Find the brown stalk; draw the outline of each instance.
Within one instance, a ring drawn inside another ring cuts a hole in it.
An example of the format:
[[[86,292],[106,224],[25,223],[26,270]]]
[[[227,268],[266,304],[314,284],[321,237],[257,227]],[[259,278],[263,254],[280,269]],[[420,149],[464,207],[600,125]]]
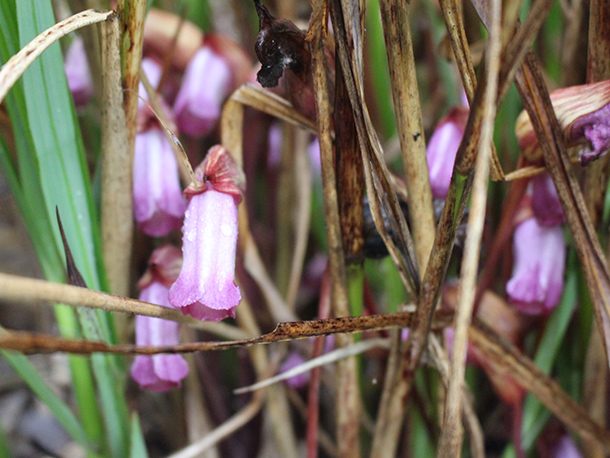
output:
[[[362,266],[364,242],[363,229],[363,217],[364,179],[362,159],[359,149],[356,127],[354,121],[351,105],[340,65],[336,61],[335,80],[334,123],[335,127],[335,161],[337,169],[337,185],[339,204],[339,215],[344,255],[348,266],[352,264]]]
[[[451,45],[462,81],[465,92],[469,102],[472,106],[474,99],[477,82],[464,27],[460,12],[460,6],[456,0],[442,0],[440,3],[444,19],[448,32]],[[458,155],[458,159],[461,156],[467,159],[462,165],[462,170],[473,167],[475,156],[476,142],[467,141],[467,142],[462,141]],[[492,152],[491,169],[491,176],[493,180],[500,181],[504,179],[504,174],[494,145],[491,143]],[[470,135],[479,133],[482,120],[479,116],[474,117],[471,116],[465,133],[463,139],[470,139]]]
[[[109,311],[148,316],[184,323],[226,338],[234,339],[244,338],[243,333],[234,327],[223,323],[202,322],[181,314],[179,311],[129,298],[109,294],[80,287],[0,273],[0,299],[27,304],[44,304],[61,303],[77,307],[84,307]]]
[[[334,314],[339,317],[349,315],[349,301],[339,218],[339,208],[335,175],[331,134],[331,113],[329,105],[325,57],[326,5],[325,0],[317,0],[314,4],[314,11],[307,39],[311,44],[311,51],[318,131],[321,155],[325,216],[329,249],[329,268],[331,283],[331,302]],[[337,385],[336,389],[337,423],[336,423],[339,456],[359,456],[360,396],[358,382],[358,374],[355,356],[337,363]],[[337,339],[338,346],[343,346],[349,342],[346,338]]]
[[[281,323],[274,332],[256,338],[225,342],[195,342],[166,347],[138,347],[134,345],[120,345],[112,346],[104,343],[84,340],[70,340],[22,332],[10,332],[4,331],[0,333],[0,347],[19,351],[36,352],[68,352],[78,354],[88,354],[93,352],[123,354],[143,354],[150,355],[162,353],[186,353],[198,351],[209,351],[309,338],[343,332],[361,332],[365,330],[377,330],[394,328],[409,327],[413,317],[411,313],[400,313],[391,315],[381,315],[286,323]],[[591,419],[586,412],[561,389],[559,385],[539,370],[536,365],[516,348],[497,335],[488,327],[475,319],[469,330],[470,341],[493,363],[495,369],[501,374],[507,374],[525,389],[533,394],[567,426],[585,438],[589,438],[603,444],[605,450],[610,452],[610,436]],[[449,312],[440,312],[435,315],[432,329],[439,330],[452,324],[453,314]]]
[[[412,225],[415,248],[420,269],[425,271],[434,239],[433,235],[435,227],[427,161],[426,156],[426,145],[421,110],[409,20],[408,3],[402,1],[380,0],[380,7],[389,66],[393,99],[398,133],[408,195],[408,202]]]
[[[445,402],[444,417],[437,452],[437,457],[450,456],[459,456],[462,445],[462,427],[461,420],[468,335],[476,295],[478,266],[486,212],[490,156],[496,110],[495,102],[500,64],[499,60],[501,44],[501,5],[499,1],[490,1],[490,22],[488,46],[486,56],[485,78],[478,90],[484,90],[480,107],[483,119],[481,127],[480,140],[477,144],[478,149],[473,184],[473,192],[459,286],[458,303],[455,318],[455,335],[451,363],[451,372]],[[476,103],[474,109],[480,109]]]
[[[522,354],[513,346],[500,337],[494,334],[492,330],[475,319],[469,331],[470,341],[492,362],[499,373],[508,375],[526,390],[533,394],[568,427],[584,438],[594,440],[603,445],[606,454],[610,452],[610,435],[590,418],[587,412],[564,392],[558,384],[547,376],[536,366],[534,362]]]
[[[610,345],[610,275],[606,261],[597,236],[586,211],[586,206],[576,179],[568,170],[569,166],[563,133],[553,110],[547,90],[534,54],[529,52],[517,76],[517,87],[539,140],[548,170],[556,187],[569,226],[575,240],[575,244],[587,283],[589,293],[593,302],[597,324],[603,337],[607,365]]]
[[[126,124],[129,135],[129,150],[133,151],[135,142],[138,101],[138,87],[140,80],[140,64],[142,56],[144,22],[146,10],[146,0],[119,0],[117,6],[117,11],[121,20],[121,46],[122,72],[124,95],[124,104],[126,120]]]
[[[132,184],[133,152],[129,147],[123,104],[123,95],[121,85],[121,71],[119,49],[119,36],[118,19],[114,16],[102,24],[102,122],[101,126],[102,132],[101,142],[102,156],[102,188],[101,223],[104,261],[111,292],[120,295],[128,295],[130,283],[130,266],[133,232]]]
[[[606,368],[603,338],[597,329],[593,328],[587,351],[584,369],[582,402],[584,407],[600,425],[605,426],[606,422],[608,370]],[[610,78],[610,0],[592,0],[589,5],[588,67],[587,72],[587,83],[602,81]],[[610,156],[606,156],[588,166],[585,175],[584,191],[588,210],[593,226],[598,226],[608,180],[610,161]],[[582,445],[588,456],[597,457],[605,456],[602,450],[593,441],[587,441]]]
[[[360,25],[361,21],[357,3],[343,0],[335,0],[331,5],[331,16],[339,53],[338,57],[340,61],[356,124],[363,162],[367,193],[372,214],[375,225],[394,261],[406,287],[414,294],[419,288],[420,277],[414,248],[410,233],[391,181],[379,139],[374,128],[365,102],[361,52],[363,48]],[[389,237],[384,215],[398,240],[398,245]]]

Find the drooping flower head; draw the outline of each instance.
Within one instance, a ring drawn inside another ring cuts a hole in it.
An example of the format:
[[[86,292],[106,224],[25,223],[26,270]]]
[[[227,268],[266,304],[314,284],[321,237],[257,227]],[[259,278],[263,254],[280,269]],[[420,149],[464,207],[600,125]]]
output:
[[[524,313],[531,315],[544,315],[550,313],[559,302],[563,290],[566,247],[561,227],[557,226],[545,227],[540,225],[536,218],[529,218],[522,222],[515,230],[513,243],[514,261],[512,276],[505,287],[511,303]]]
[[[554,91],[550,94],[551,101],[558,120],[564,132],[568,145],[579,145],[578,158],[581,164],[585,165],[607,153],[610,147],[610,80],[565,88]],[[516,132],[520,148],[525,158],[531,163],[543,163],[542,151],[527,112],[523,111],[517,119]]]
[[[178,275],[182,261],[180,250],[170,245],[164,245],[153,252],[149,261],[149,268],[138,283],[141,292],[139,300],[167,307],[172,307],[168,299],[169,287]],[[187,363],[181,355],[161,354],[152,356],[142,355],[137,355],[131,369],[131,376],[142,388],[154,391],[165,391],[180,386],[181,380],[185,378],[189,369]],[[179,323],[156,318],[137,315],[136,320],[136,345],[141,346],[158,346],[175,345],[179,343]]]
[[[152,128],[136,135],[134,159],[133,182],[134,215],[139,229],[153,237],[161,237],[167,235],[170,231],[180,228],[186,205],[180,187],[177,162],[170,143],[165,134],[160,128]]]
[[[440,121],[430,139],[427,149],[427,159],[432,193],[435,198],[445,199],[447,195],[450,183],[457,152],[463,136],[468,118],[469,110],[466,106],[459,106],[454,108]]]
[[[184,260],[180,276],[170,289],[169,301],[176,307],[181,308],[182,312],[204,321],[218,321],[228,317],[234,317],[235,308],[241,300],[241,293],[234,281],[235,260],[238,225],[237,224],[237,207],[242,195],[240,174],[234,161],[227,150],[218,145],[211,148],[205,160],[195,171],[196,184],[192,184],[184,191],[189,201],[183,228],[183,254]]]
[[[67,51],[65,57],[65,62],[64,66],[70,91],[77,109],[82,108],[88,103],[93,93],[93,84],[83,40],[79,36],[73,40]]]

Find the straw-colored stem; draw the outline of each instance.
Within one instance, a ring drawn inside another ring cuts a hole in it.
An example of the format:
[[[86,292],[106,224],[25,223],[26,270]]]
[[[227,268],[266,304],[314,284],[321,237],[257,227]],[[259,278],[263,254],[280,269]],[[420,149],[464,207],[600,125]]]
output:
[[[326,25],[326,16],[325,1],[317,0],[314,4],[313,24],[310,32],[316,106],[321,156],[325,214],[329,252],[329,261],[331,284],[331,294],[333,310],[336,316],[348,316],[350,311],[339,219],[338,200],[332,150],[330,107],[328,99],[327,79],[325,67],[324,36]],[[339,456],[359,456],[359,424],[360,400],[357,373],[356,361],[353,357],[337,363],[337,387],[336,394],[337,416],[336,422]],[[335,341],[339,347],[347,343],[345,335]]]
[[[400,143],[406,184],[408,193],[408,202],[411,218],[414,243],[421,272],[425,271],[434,239],[434,230],[435,226],[432,205],[432,199],[426,155],[426,145],[422,119],[421,109],[409,22],[408,3],[403,1],[380,0],[380,6],[389,66],[396,121]]]
[[[473,193],[468,223],[468,229],[460,278],[458,304],[455,317],[455,336],[451,364],[451,375],[445,400],[444,419],[442,426],[437,456],[459,456],[461,450],[463,430],[461,422],[462,404],[468,335],[476,294],[476,285],[482,237],[486,212],[489,170],[492,137],[496,111],[495,102],[498,79],[501,38],[500,29],[500,16],[501,6],[499,0],[490,2],[489,43],[486,54],[486,78],[479,89],[484,91],[480,108],[483,113],[473,184]],[[474,109],[480,109],[475,104]]]
[[[113,18],[102,25],[102,107],[102,198],[101,219],[104,261],[111,292],[120,295],[127,295],[129,291],[130,265],[133,233],[132,198],[132,174],[133,160],[132,151],[129,147],[123,105],[119,48],[119,37],[118,18]]]

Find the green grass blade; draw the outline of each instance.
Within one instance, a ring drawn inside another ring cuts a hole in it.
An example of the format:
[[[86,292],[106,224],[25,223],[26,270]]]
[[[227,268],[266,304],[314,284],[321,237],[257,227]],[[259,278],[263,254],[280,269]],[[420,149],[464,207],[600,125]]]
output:
[[[32,390],[50,409],[61,424],[74,440],[86,448],[91,447],[85,431],[77,418],[68,407],[50,388],[24,355],[17,353],[2,350],[1,353]]]

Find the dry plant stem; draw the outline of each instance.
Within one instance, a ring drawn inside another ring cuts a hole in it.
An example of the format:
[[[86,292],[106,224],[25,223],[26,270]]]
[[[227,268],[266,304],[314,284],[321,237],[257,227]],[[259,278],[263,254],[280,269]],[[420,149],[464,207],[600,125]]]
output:
[[[99,12],[91,10],[87,10],[70,17],[58,23],[41,33],[4,64],[0,72],[0,104],[4,100],[5,96],[14,84],[34,60],[40,56],[47,48],[64,36],[83,27],[108,20],[111,17],[116,17],[115,11]]]
[[[330,107],[328,99],[327,77],[325,68],[324,37],[326,30],[326,9],[324,0],[315,0],[313,18],[308,38],[311,44],[314,87],[321,157],[325,215],[329,253],[329,270],[331,281],[331,302],[334,315],[340,317],[349,315],[349,303],[340,227],[338,201],[332,149]],[[356,358],[352,357],[338,363],[336,395],[337,417],[336,424],[339,455],[356,457],[360,455],[359,441],[360,395],[357,374]],[[335,340],[338,346],[345,346],[349,341],[345,336]]]
[[[369,204],[375,225],[383,240],[397,268],[406,287],[415,296],[420,287],[420,275],[415,252],[409,229],[392,184],[379,139],[372,123],[364,97],[364,86],[362,64],[362,51],[363,47],[361,21],[361,13],[358,3],[344,0],[335,0],[331,4],[331,13],[338,52],[338,59],[341,65],[352,108],[360,145],[360,150],[363,155],[364,173]],[[386,219],[394,233],[398,244],[389,236],[386,224]]]
[[[306,151],[309,140],[309,135],[306,131],[299,130],[296,134],[297,145],[302,145],[297,149],[300,153],[296,155],[294,167],[297,209],[293,224],[293,230],[295,234],[294,252],[293,254],[290,272],[290,278],[286,295],[286,303],[290,309],[294,309],[299,288],[301,281],[309,234],[310,230],[311,208],[311,194],[313,185],[311,163],[310,165],[309,156]]]
[[[603,339],[598,330],[594,329],[591,334],[585,361],[582,400],[583,406],[601,426],[606,426],[608,370],[606,370]],[[591,0],[589,7],[589,26],[587,82],[592,83],[610,78],[610,0]],[[593,225],[598,226],[608,180],[610,161],[610,156],[606,156],[591,164],[586,170],[584,191],[590,217]],[[592,441],[587,441],[582,445],[588,457],[604,457],[603,450]]]
[[[352,268],[362,267],[364,242],[363,229],[363,213],[364,183],[363,167],[352,110],[340,65],[336,65],[335,74],[335,94],[334,109],[335,141],[335,161],[337,169],[337,185],[339,204],[339,216],[344,254],[348,268],[347,276],[349,283]]]
[[[568,170],[569,166],[563,133],[555,115],[536,59],[533,53],[529,53],[517,75],[517,87],[540,142],[547,167],[556,187],[569,226],[572,233],[594,307],[597,323],[603,338],[607,365],[610,346],[610,273],[596,233],[586,212],[586,206],[576,179]]]
[[[464,401],[461,407],[461,415],[470,440],[470,448],[472,456],[476,458],[485,457],[484,441],[482,429],[472,405],[472,396],[465,384],[462,388],[462,395]],[[435,335],[431,335],[427,349],[427,354],[432,358],[431,365],[437,369],[441,376],[444,386],[448,387],[451,382],[451,378],[450,363],[448,357],[439,340]],[[459,453],[452,455],[441,455],[444,456],[459,456]]]
[[[126,129],[120,68],[118,18],[112,17],[102,25],[102,88],[102,147],[102,193],[101,218],[104,261],[111,291],[118,295],[127,296],[129,291],[130,265],[133,233],[132,184],[132,172],[133,162],[132,151],[128,146],[128,133]]]
[[[451,45],[462,80],[463,85],[468,101],[472,104],[474,99],[477,82],[475,73],[471,58],[465,31],[460,15],[460,9],[457,0],[442,0],[440,3],[444,19],[450,39]]]
[[[416,253],[421,271],[425,271],[434,239],[435,225],[432,204],[432,198],[426,154],[426,145],[421,110],[409,22],[408,5],[407,1],[380,0],[380,7],[389,66],[393,99],[398,133],[408,195],[408,202]]]
[[[513,346],[497,335],[486,326],[482,324],[475,319],[469,331],[469,336],[471,343],[481,350],[498,371],[511,377],[526,390],[533,394],[568,427],[584,439],[595,440],[601,444],[606,454],[610,453],[610,434],[593,421],[585,410],[565,393],[554,380],[547,376],[536,366],[534,362],[522,354]]]
[[[502,68],[500,74],[498,90],[498,103],[502,102],[512,83],[516,73],[525,55],[529,50],[532,42],[537,35],[544,22],[553,3],[553,0],[538,0],[533,3],[526,20],[524,24],[518,28],[515,33],[506,44],[503,55]],[[489,28],[489,21],[488,4],[480,5],[476,6],[478,12],[482,17],[484,24]],[[482,11],[486,12],[482,15]]]
[[[163,127],[165,134],[168,139],[177,162],[180,176],[182,181],[185,186],[196,182],[194,172],[184,149],[175,135],[171,130],[171,125],[160,102],[158,92],[153,88],[144,72],[140,72],[140,79],[147,93],[149,101],[159,121]]]
[[[556,382],[540,371],[533,361],[522,354],[513,346],[500,337],[492,330],[475,319],[469,331],[471,341],[491,362],[499,373],[509,375],[521,386],[535,396],[567,426],[583,437],[592,439],[602,444],[606,453],[610,452],[610,434],[598,425],[588,416],[587,412],[567,395]],[[339,332],[361,332],[365,330],[377,330],[410,326],[412,315],[407,313],[349,318],[340,318],[307,322],[280,324],[273,333],[252,339],[229,342],[208,342],[190,343],[167,347],[137,347],[133,345],[109,346],[103,343],[77,340],[53,339],[57,342],[71,343],[70,347],[64,346],[60,349],[47,346],[47,351],[61,351],[82,354],[93,352],[121,354],[140,354],[179,353],[218,350],[321,336]],[[0,331],[0,347],[22,351],[36,347],[24,345],[6,346],[5,343],[18,343],[20,336],[23,344],[37,340],[35,336],[29,333]],[[453,317],[452,313],[438,312],[435,316],[432,329],[439,330],[451,324]]]
[[[32,304],[49,303],[61,303],[73,306],[103,309],[103,310],[156,317],[187,324],[223,337],[233,339],[243,338],[244,334],[234,327],[221,323],[204,322],[182,315],[179,311],[129,298],[122,297],[75,286],[22,277],[0,273],[0,299]]]
[[[136,126],[138,103],[138,87],[140,80],[140,64],[142,56],[143,40],[143,32],[146,9],[146,0],[119,0],[117,6],[117,11],[121,20],[121,46],[123,89],[125,90],[124,97],[124,104],[126,120],[126,124],[129,135],[129,146],[130,152],[134,150],[136,131]]]
[[[446,272],[455,237],[455,232],[462,218],[472,183],[472,176],[464,177],[463,191],[460,203],[456,201],[456,182],[452,180],[449,191],[438,226],[436,237],[418,300],[418,308],[413,317],[408,340],[403,345],[402,357],[395,372],[388,371],[388,379],[384,386],[373,442],[372,457],[394,457],[401,429],[402,422],[415,371],[419,364],[433,320],[434,313]]]
[[[265,391],[263,390],[255,393],[251,401],[247,406],[224,423],[215,429],[198,442],[192,444],[178,452],[171,455],[167,458],[192,458],[200,456],[204,452],[222,441],[246,424],[256,416],[262,407]]]
[[[315,121],[304,116],[294,109],[290,102],[273,93],[250,83],[247,83],[238,88],[232,95],[230,100],[232,100],[253,108],[307,130],[315,134],[319,131]]]
[[[499,0],[491,0],[490,5],[489,37],[486,58],[485,78],[477,90],[483,91],[481,106],[476,104],[473,109],[481,109],[483,117],[476,161],[475,173],[473,183],[473,192],[459,286],[458,303],[455,318],[455,335],[451,363],[451,371],[445,403],[444,416],[437,452],[437,457],[450,456],[459,456],[462,445],[462,429],[461,418],[468,335],[475,300],[477,276],[486,209],[487,199],[489,168],[491,150],[489,146],[493,140],[493,128],[496,111],[495,103],[498,79],[501,38],[500,23],[501,5]],[[480,99],[476,96],[475,101]]]

